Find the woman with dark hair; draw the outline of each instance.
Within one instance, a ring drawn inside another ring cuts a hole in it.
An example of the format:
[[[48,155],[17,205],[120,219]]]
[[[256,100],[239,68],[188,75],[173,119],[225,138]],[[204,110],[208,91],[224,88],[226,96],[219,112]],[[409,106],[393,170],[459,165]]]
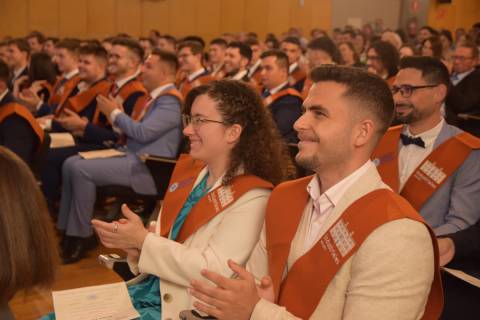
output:
[[[361,68],[365,65],[361,63],[360,60],[359,56],[355,50],[353,44],[350,42],[340,42],[338,46],[338,48],[342,57],[343,63],[343,65],[352,67],[356,67]]]
[[[37,286],[48,287],[53,283],[58,262],[57,244],[54,238],[53,229],[44,199],[28,166],[17,156],[6,148],[0,146],[0,260],[2,264],[0,271],[0,319],[14,319],[8,308],[8,302],[16,292],[23,290],[27,291]]]
[[[219,80],[193,89],[187,96],[184,113],[185,127],[183,131],[190,141],[190,153],[181,157],[176,166],[156,224],[155,233],[149,233],[139,218],[126,207],[122,208],[126,219],[109,223],[96,220],[92,221],[101,241],[106,247],[124,249],[128,254],[128,260],[133,274],[142,273],[128,289],[134,305],[144,318],[153,319],[177,318],[180,311],[193,308],[193,301],[188,292],[191,280],[201,278],[201,270],[207,267],[229,277],[233,275],[227,264],[227,258],[242,264],[246,262],[258,239],[263,224],[264,212],[271,188],[287,178],[294,169],[290,163],[288,151],[281,139],[270,114],[255,91],[241,81]]]
[[[439,37],[440,37],[440,41],[442,45],[442,56],[445,61],[452,62],[453,48],[453,38],[452,34],[449,30],[445,29],[441,29]]]
[[[394,80],[398,70],[399,58],[399,54],[397,50],[391,43],[384,41],[375,41],[370,47],[367,52],[367,65],[368,71],[378,75],[384,79],[388,82],[390,86],[393,85]]]
[[[423,56],[427,56],[436,58],[442,61],[450,72],[451,72],[452,66],[447,60],[443,59],[443,49],[441,41],[439,37],[437,36],[431,36],[423,41],[422,43],[421,50],[421,55]]]
[[[31,56],[28,69],[29,73],[28,76],[22,77],[15,81],[14,88],[14,96],[18,98],[19,94],[22,90],[30,90],[35,92],[45,103],[48,102],[50,96],[57,78],[57,74],[55,66],[50,57],[47,53],[39,52],[41,53],[36,53]]]

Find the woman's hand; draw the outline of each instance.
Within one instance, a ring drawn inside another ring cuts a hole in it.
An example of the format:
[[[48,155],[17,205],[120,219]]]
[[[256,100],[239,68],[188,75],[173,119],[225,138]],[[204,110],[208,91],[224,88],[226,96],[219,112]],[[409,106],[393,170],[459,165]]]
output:
[[[124,204],[122,207],[122,212],[125,218],[120,220],[109,223],[95,219],[91,221],[103,245],[108,248],[131,249],[141,250],[144,241],[149,231],[144,226],[142,221],[138,215],[133,212]],[[133,252],[129,250],[127,253],[133,254]]]

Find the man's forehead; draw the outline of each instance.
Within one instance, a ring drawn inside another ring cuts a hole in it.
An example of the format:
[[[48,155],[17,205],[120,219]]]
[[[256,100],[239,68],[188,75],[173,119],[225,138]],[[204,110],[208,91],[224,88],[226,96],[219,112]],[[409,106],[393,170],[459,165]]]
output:
[[[315,105],[321,105],[326,106],[331,105],[332,102],[337,101],[343,98],[343,94],[346,90],[346,86],[340,83],[332,81],[321,81],[313,84],[304,103],[304,107],[309,107]]]
[[[405,82],[414,81],[419,81],[423,80],[422,73],[423,72],[419,70],[414,68],[403,68],[405,69],[400,69],[396,76],[394,84],[401,84]]]

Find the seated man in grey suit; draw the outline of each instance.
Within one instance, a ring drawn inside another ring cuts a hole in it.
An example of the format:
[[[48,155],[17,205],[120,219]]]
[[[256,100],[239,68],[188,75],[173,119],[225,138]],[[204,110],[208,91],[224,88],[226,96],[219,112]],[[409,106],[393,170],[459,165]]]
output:
[[[125,136],[126,140],[125,156],[112,158],[87,160],[77,156],[70,157],[64,164],[62,169],[63,185],[57,228],[65,234],[62,242],[63,258],[65,263],[71,263],[80,260],[88,249],[92,239],[93,232],[90,221],[92,217],[95,200],[96,186],[114,185],[127,186],[142,194],[156,194],[156,188],[153,180],[146,166],[141,161],[138,155],[144,153],[165,157],[176,157],[181,140],[181,96],[174,86],[175,77],[178,67],[176,55],[163,51],[155,50],[145,62],[142,75],[144,86],[150,94],[150,99],[140,108],[133,110],[131,118],[122,111],[116,101],[111,97],[98,96],[98,109],[109,118],[114,128]]]
[[[472,135],[446,123],[441,114],[441,107],[445,99],[450,82],[447,69],[440,60],[429,57],[407,57],[401,60],[399,71],[392,89],[394,96],[397,120],[405,125],[390,128],[378,146],[373,156],[383,180],[410,202],[422,215],[438,235],[456,232],[476,223],[480,216],[480,152],[480,140]]]

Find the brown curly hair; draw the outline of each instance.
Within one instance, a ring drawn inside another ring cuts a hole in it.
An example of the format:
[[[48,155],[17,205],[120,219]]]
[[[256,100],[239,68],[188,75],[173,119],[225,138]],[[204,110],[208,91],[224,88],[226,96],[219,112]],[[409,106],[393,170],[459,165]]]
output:
[[[261,98],[255,90],[244,82],[232,80],[218,80],[192,89],[186,97],[183,113],[190,114],[192,104],[198,96],[206,94],[217,103],[217,109],[221,114],[226,125],[239,124],[243,129],[239,141],[231,151],[230,165],[223,179],[223,184],[228,184],[242,165],[245,173],[255,175],[270,182],[275,185],[295,176],[295,170],[286,145],[279,133],[268,109],[264,107]]]

